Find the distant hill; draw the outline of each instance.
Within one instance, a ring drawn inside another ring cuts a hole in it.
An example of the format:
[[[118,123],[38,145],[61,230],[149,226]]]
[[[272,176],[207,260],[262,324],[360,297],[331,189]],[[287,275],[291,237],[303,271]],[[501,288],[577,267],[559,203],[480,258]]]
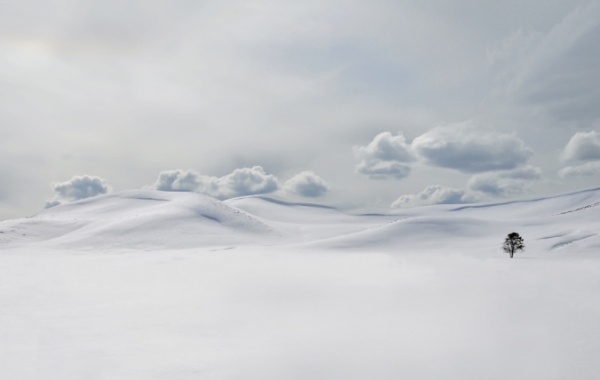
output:
[[[262,196],[244,197],[221,201],[200,194],[180,192],[162,192],[150,190],[129,190],[78,201],[48,209],[33,217],[0,222],[0,247],[35,245],[57,248],[92,249],[154,249],[208,247],[220,249],[244,245],[276,245],[311,249],[376,250],[400,252],[452,249],[465,252],[498,254],[503,239],[508,232],[517,231],[526,239],[526,253],[537,254],[548,252],[593,253],[600,250],[600,188],[546,197],[484,204],[431,206],[408,209],[381,209],[366,213],[307,203],[293,203]]]

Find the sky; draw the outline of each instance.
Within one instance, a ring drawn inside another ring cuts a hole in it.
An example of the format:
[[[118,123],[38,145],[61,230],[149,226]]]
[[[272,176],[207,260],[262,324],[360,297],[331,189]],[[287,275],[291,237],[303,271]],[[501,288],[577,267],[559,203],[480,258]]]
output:
[[[600,1],[557,0],[503,1],[443,0],[421,1],[292,1],[88,0],[0,0],[0,219],[29,216],[58,204],[119,190],[146,188],[171,191],[194,191],[222,199],[264,193],[285,199],[351,206],[409,207],[428,204],[481,202],[537,196],[599,186],[600,158]]]

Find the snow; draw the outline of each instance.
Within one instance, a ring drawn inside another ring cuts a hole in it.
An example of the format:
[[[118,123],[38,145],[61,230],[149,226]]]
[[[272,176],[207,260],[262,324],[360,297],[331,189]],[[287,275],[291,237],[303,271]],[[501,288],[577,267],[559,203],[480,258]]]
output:
[[[346,210],[261,197],[247,197],[221,201],[196,194],[135,190],[110,194],[48,209],[33,217],[0,222],[0,379],[31,379],[379,379],[597,379],[600,374],[600,297],[599,188],[550,197],[484,205],[441,205],[402,210]],[[525,238],[526,252],[518,252],[512,260],[501,249],[504,236],[515,230]]]

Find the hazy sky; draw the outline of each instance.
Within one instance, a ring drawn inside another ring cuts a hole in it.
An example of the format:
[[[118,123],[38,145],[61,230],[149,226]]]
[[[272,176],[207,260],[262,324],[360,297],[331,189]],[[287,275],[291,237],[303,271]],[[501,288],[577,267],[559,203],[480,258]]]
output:
[[[600,159],[600,1],[557,0],[503,1],[444,0],[420,1],[327,1],[55,0],[0,0],[0,219],[31,215],[50,205],[111,191],[147,187],[165,190],[197,191],[223,199],[247,194],[266,193],[306,201],[403,207],[417,204],[473,202],[545,194],[598,186]]]

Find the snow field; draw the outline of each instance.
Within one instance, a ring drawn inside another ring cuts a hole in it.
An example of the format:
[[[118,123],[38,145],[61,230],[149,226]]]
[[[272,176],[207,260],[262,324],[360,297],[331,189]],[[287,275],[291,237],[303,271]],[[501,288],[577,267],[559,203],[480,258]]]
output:
[[[376,252],[345,254],[323,251],[280,251],[276,248],[259,250],[241,248],[224,251],[185,250],[145,252],[122,252],[10,251],[0,254],[0,357],[0,372],[4,379],[316,379],[414,378],[419,379],[532,379],[597,378],[600,368],[596,359],[600,349],[600,298],[600,264],[599,260],[563,258],[539,259],[523,256],[513,260],[497,257],[483,259],[455,252],[397,255]]]
[[[0,379],[67,379],[217,379],[221,380],[330,379],[597,379],[600,374],[600,307],[599,212],[600,188],[546,198],[484,205],[445,205],[402,210],[347,211],[258,197],[239,198],[222,202],[196,194],[143,191],[121,192],[50,209],[34,217],[0,222]],[[500,249],[505,235],[516,230],[525,238],[526,249],[511,260]]]

